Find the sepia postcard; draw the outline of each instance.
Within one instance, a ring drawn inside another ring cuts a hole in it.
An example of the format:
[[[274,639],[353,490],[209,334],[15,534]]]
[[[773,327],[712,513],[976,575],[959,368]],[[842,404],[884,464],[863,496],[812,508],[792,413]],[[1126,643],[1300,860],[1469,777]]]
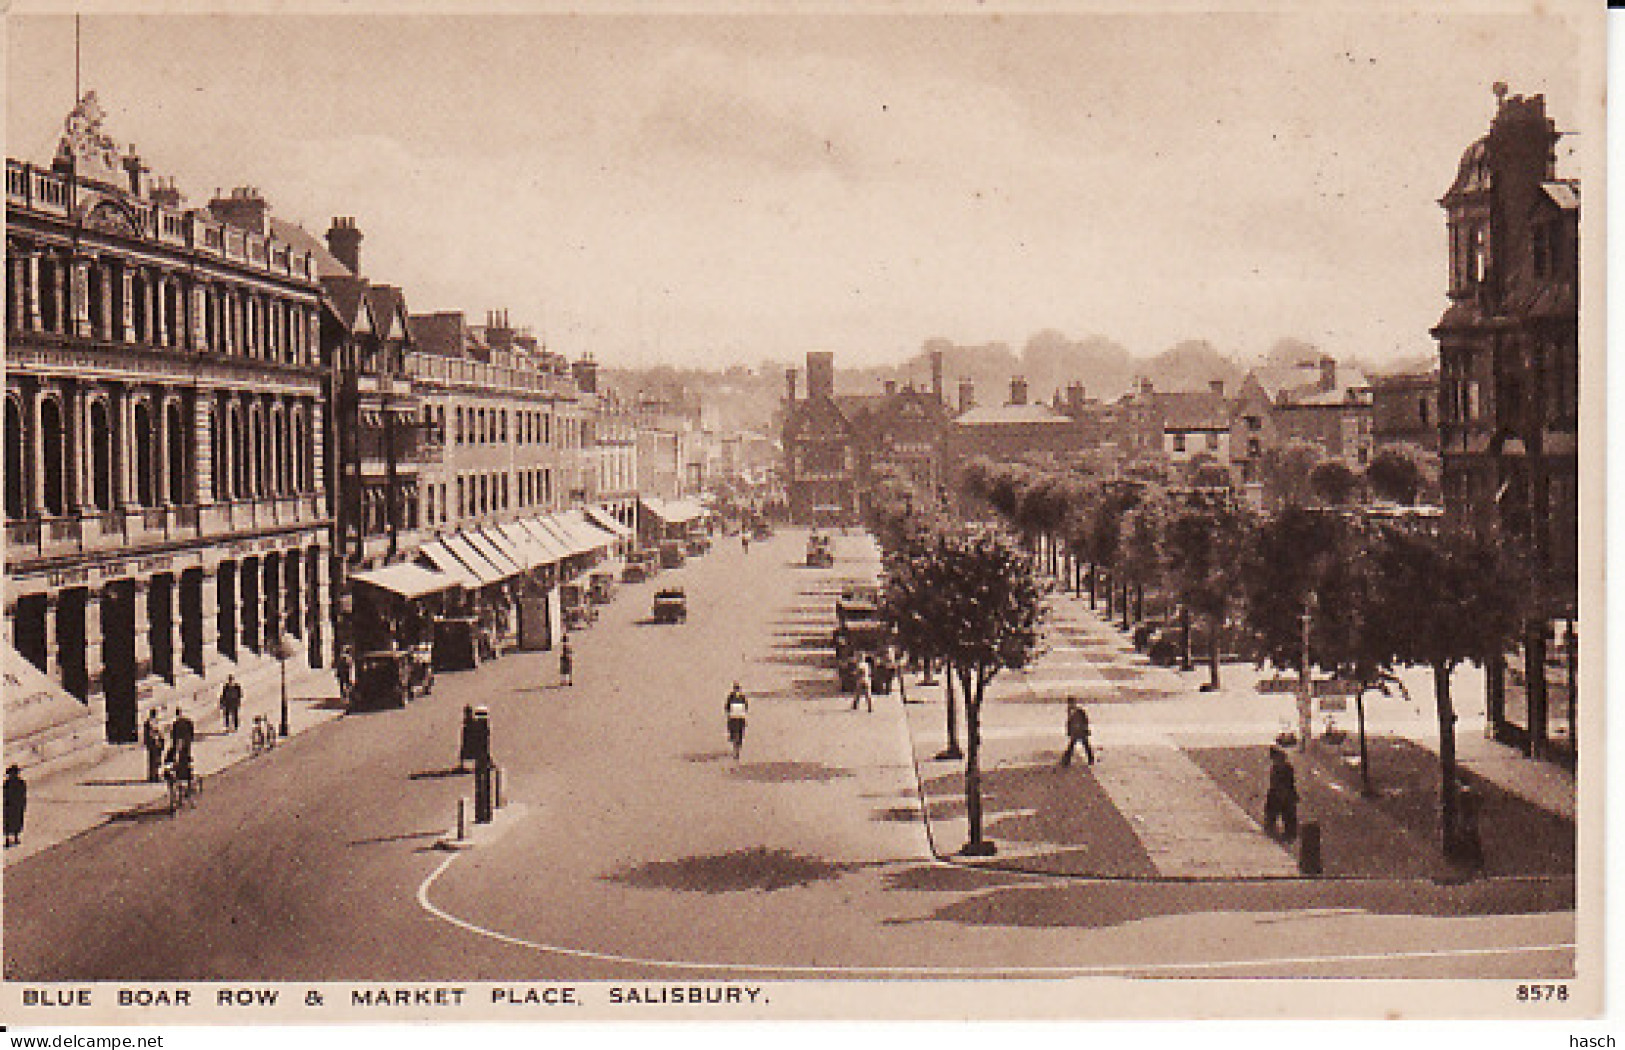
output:
[[[1603,1013],[1603,5],[1579,0],[1349,3],[930,3],[864,4],[12,4],[6,14],[3,1024],[24,1028],[805,1020],[1588,1019]]]

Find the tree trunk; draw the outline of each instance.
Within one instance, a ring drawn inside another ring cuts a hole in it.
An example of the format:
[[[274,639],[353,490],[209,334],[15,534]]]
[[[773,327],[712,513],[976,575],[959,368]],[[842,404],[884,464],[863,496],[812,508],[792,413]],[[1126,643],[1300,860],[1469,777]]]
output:
[[[1131,627],[1131,584],[1125,580],[1122,585],[1120,598],[1121,628],[1126,631]]]
[[[1455,738],[1456,717],[1451,697],[1450,681],[1453,670],[1450,664],[1443,661],[1435,661],[1432,667],[1435,687],[1436,708],[1439,728],[1439,753],[1441,780],[1440,796],[1441,810],[1441,841],[1446,857],[1454,857],[1458,849],[1457,836],[1458,785],[1457,780]]]
[[[975,675],[974,700],[970,681],[962,680],[962,686],[966,694],[967,745],[965,775],[966,806],[969,840],[961,852],[968,856],[989,856],[996,852],[994,844],[983,839],[983,816],[980,759],[980,714],[986,677],[979,670]]]
[[[1135,588],[1135,605],[1134,620],[1136,623],[1141,622],[1145,619],[1144,604],[1144,588],[1143,584],[1136,583]]]
[[[1218,691],[1220,687],[1220,626],[1223,617],[1214,616],[1209,619],[1210,629],[1208,658],[1209,670],[1209,683],[1210,691]]]
[[[1188,671],[1192,669],[1191,651],[1191,616],[1188,606],[1181,604],[1179,612],[1179,621],[1181,636],[1181,658],[1180,667],[1182,671]]]
[[[1546,623],[1531,619],[1526,630],[1524,650],[1524,662],[1528,733],[1526,752],[1531,758],[1544,758],[1547,752],[1549,725],[1546,668]]]
[[[1375,794],[1369,771],[1369,758],[1367,744],[1366,715],[1363,698],[1365,690],[1363,683],[1355,698],[1359,739],[1359,757],[1362,795],[1372,798]]]
[[[944,664],[944,680],[946,703],[946,732],[947,742],[945,748],[937,757],[941,759],[959,759],[963,756],[958,737],[958,725],[954,686],[955,668],[949,663]]]
[[[1089,564],[1088,581],[1088,593],[1091,612],[1097,609],[1097,591],[1096,587],[1097,579],[1098,567],[1092,560]]]

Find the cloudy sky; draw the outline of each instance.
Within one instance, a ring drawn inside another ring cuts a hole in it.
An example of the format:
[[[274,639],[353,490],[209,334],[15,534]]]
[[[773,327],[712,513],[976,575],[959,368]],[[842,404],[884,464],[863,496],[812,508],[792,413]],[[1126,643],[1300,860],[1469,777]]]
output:
[[[1145,356],[1192,337],[1250,356],[1286,334],[1369,360],[1429,352],[1445,279],[1441,196],[1465,147],[1488,127],[1496,79],[1520,93],[1544,92],[1561,129],[1577,125],[1577,39],[1560,20],[1508,15],[1282,15],[945,13],[880,16],[722,14],[650,17],[623,14],[430,17],[84,17],[83,86],[98,91],[113,139],[130,144],[199,206],[219,187],[259,186],[276,214],[320,233],[334,214],[356,216],[367,277],[404,287],[414,310],[506,308],[569,355],[590,350],[605,362],[710,364],[796,358],[809,348],[835,349],[844,365],[900,360],[931,336],[1020,344],[1038,328],[1107,335]],[[8,156],[47,163],[73,99],[73,26],[70,17],[9,15]]]

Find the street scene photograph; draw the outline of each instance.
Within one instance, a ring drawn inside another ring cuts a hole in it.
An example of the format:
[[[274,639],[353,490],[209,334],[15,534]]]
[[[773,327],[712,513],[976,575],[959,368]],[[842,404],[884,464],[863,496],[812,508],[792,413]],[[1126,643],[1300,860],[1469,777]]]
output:
[[[14,5],[7,30],[2,1016],[29,1025],[994,1018],[1588,1018],[1602,1011],[1601,226],[1581,202],[1602,177],[1602,5],[1279,5],[1135,12],[1090,6],[564,8],[250,13]]]

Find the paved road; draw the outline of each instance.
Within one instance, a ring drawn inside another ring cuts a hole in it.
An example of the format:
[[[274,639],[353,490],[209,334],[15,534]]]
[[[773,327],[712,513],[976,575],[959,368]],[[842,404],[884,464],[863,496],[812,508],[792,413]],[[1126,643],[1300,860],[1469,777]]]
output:
[[[837,537],[834,569],[799,568],[801,535],[789,532],[744,554],[732,541],[677,573],[690,590],[690,621],[673,627],[646,623],[653,583],[629,587],[577,644],[577,686],[561,687],[548,654],[514,655],[473,673],[441,676],[435,695],[403,711],[345,718],[213,780],[202,806],[178,819],[129,819],[7,869],[5,972],[12,978],[464,979],[847,974],[851,976],[1109,972],[1220,975],[1545,975],[1569,970],[1566,952],[1502,953],[1503,945],[1543,946],[1572,939],[1572,913],[1555,900],[1496,916],[1473,916],[1470,895],[1397,883],[1362,887],[1354,901],[1311,883],[1193,885],[1044,878],[946,865],[932,858],[903,714],[897,697],[878,697],[874,713],[854,712],[834,693],[824,645],[840,580],[874,572],[874,550],[863,537]],[[480,849],[451,855],[431,849],[469,781],[444,774],[454,754],[457,715],[465,701],[490,705],[512,813]],[[742,762],[727,754],[721,701],[734,679],[753,699]]]

